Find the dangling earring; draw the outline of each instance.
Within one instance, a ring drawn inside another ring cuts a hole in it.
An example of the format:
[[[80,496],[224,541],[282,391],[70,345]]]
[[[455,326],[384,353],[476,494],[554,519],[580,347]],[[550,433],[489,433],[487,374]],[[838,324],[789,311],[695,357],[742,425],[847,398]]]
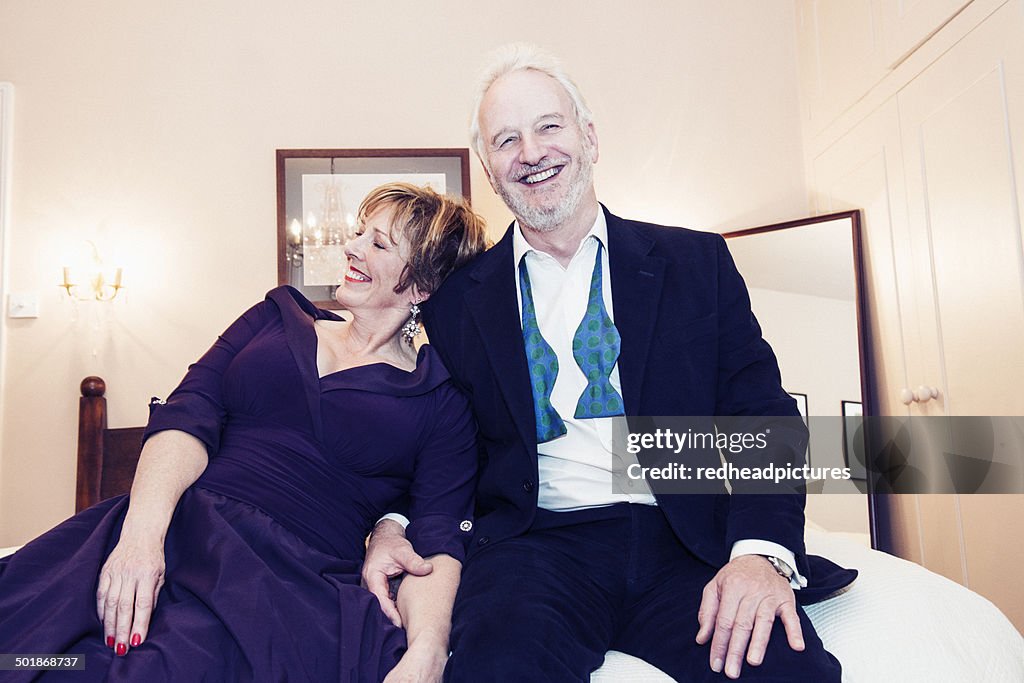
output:
[[[422,327],[419,321],[420,313],[420,309],[418,305],[413,303],[410,308],[410,319],[405,323],[401,329],[401,337],[412,347],[414,338],[418,336],[422,331]]]

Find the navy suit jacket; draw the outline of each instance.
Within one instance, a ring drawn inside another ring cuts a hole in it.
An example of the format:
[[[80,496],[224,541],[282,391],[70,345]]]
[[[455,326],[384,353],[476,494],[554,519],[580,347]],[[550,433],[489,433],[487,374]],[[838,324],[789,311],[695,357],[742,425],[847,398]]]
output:
[[[621,339],[619,371],[627,416],[797,415],[795,401],[782,389],[777,361],[752,314],[747,290],[720,235],[620,219],[602,207],[606,215],[614,317]],[[423,308],[430,340],[471,402],[479,427],[480,463],[475,534],[470,556],[488,545],[525,532],[531,526],[537,506],[538,459],[533,406],[517,299],[511,227],[499,243],[450,276]],[[745,538],[773,541],[795,552],[799,571],[809,580],[809,587],[796,592],[802,604],[817,601],[852,581],[856,573],[804,553],[803,495],[655,495],[677,536],[692,553],[716,568],[727,564],[732,543]]]

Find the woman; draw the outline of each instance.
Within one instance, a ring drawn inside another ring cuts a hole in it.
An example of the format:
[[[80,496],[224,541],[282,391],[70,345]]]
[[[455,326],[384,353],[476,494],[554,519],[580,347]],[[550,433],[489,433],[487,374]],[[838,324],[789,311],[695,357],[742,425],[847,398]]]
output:
[[[278,287],[234,323],[190,370],[166,402],[153,406],[131,495],[105,501],[73,517],[0,563],[0,653],[82,653],[87,671],[65,674],[73,680],[277,680],[438,681],[446,658],[451,606],[469,533],[476,460],[475,429],[467,405],[429,345],[413,351],[412,340],[418,330],[418,306],[451,271],[485,248],[483,222],[462,203],[414,186],[397,183],[374,189],[359,208],[360,234],[345,247],[349,263],[335,298],[349,314],[345,319],[317,308],[291,287]],[[432,555],[433,573],[406,579],[397,597],[405,632],[383,615],[374,597],[358,585],[365,538],[376,518],[408,500],[411,539],[421,555]]]

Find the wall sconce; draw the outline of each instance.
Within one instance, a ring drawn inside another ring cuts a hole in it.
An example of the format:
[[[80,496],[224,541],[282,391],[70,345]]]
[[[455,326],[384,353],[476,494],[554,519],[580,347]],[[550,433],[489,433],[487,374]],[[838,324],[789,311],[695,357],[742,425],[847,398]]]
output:
[[[112,301],[122,288],[122,268],[108,269],[104,267],[103,261],[95,244],[91,242],[87,242],[91,249],[91,263],[87,266],[81,268],[63,267],[63,281],[59,286],[64,289],[69,297],[75,300],[84,301],[92,300],[101,301]]]

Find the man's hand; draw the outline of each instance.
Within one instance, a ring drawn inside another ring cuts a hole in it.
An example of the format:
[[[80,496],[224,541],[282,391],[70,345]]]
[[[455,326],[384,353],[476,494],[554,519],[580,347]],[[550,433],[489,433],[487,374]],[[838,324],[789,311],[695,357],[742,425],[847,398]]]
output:
[[[390,519],[384,519],[377,524],[370,536],[362,572],[362,585],[377,597],[382,610],[395,626],[402,628],[401,616],[390,594],[388,580],[403,573],[424,576],[432,572],[433,566],[414,551],[410,542],[406,538],[402,525]]]
[[[786,579],[778,574],[766,558],[758,555],[743,555],[735,558],[722,568],[705,587],[698,615],[700,627],[695,640],[703,646],[711,638],[710,661],[712,671],[721,672],[724,667],[727,676],[734,679],[739,677],[744,656],[750,665],[757,666],[762,663],[776,615],[782,620],[790,647],[799,652],[805,648],[793,590]]]

